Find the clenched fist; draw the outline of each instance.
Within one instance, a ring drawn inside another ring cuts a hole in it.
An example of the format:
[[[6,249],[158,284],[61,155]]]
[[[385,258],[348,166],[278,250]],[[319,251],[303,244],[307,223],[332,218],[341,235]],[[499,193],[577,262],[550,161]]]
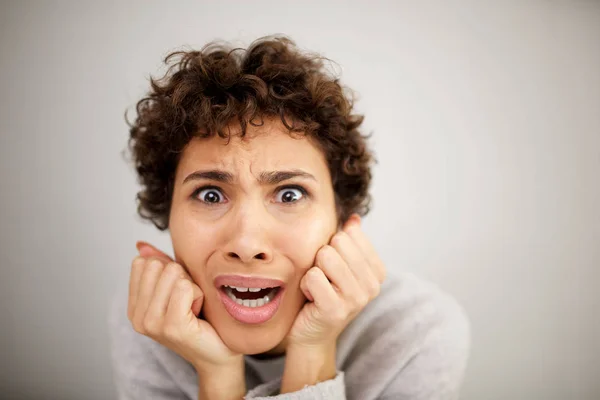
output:
[[[223,342],[212,326],[206,321],[198,317],[202,308],[203,300],[203,293],[199,286],[195,284],[184,268],[165,254],[146,243],[140,242],[138,248],[140,255],[132,261],[129,289],[128,317],[137,332],[147,336],[174,351],[193,365],[199,373],[203,371],[213,371],[243,364],[243,355],[232,352]]]

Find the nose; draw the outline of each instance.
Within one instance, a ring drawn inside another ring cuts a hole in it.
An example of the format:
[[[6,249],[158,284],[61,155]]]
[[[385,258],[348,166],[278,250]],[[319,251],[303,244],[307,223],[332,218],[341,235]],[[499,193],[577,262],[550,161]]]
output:
[[[223,249],[225,258],[229,261],[240,261],[246,264],[257,263],[267,263],[271,261],[273,257],[273,253],[269,239],[269,230],[266,224],[268,217],[261,206],[255,207],[246,207],[238,211],[230,221],[229,237]]]

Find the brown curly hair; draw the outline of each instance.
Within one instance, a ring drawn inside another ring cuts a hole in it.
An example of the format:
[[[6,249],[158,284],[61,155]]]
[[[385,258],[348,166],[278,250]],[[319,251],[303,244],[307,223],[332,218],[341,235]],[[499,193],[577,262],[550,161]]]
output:
[[[171,66],[160,80],[150,77],[151,90],[136,105],[137,118],[131,123],[125,118],[131,132],[128,144],[142,189],[137,195],[138,213],[142,218],[151,220],[159,230],[168,229],[175,171],[182,151],[193,137],[207,138],[217,134],[225,139],[229,136],[227,126],[236,122],[240,124],[242,137],[245,133],[247,124],[261,126],[264,117],[279,117],[289,131],[308,135],[318,143],[326,158],[331,175],[339,221],[346,221],[353,212],[364,216],[369,211],[370,197],[368,191],[371,179],[371,164],[374,159],[366,144],[367,137],[358,131],[364,116],[352,114],[353,100],[335,77],[331,76],[324,67],[325,57],[300,52],[293,41],[284,37],[268,37],[254,41],[247,50],[213,42],[198,51],[175,51],[166,56],[164,63]]]

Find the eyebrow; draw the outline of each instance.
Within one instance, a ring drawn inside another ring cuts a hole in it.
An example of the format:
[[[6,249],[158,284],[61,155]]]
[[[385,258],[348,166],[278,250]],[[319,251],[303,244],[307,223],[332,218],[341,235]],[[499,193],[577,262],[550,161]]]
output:
[[[190,174],[183,180],[183,184],[189,181],[196,180],[211,180],[225,183],[229,183],[233,182],[233,175],[227,172],[219,170],[208,170],[204,171],[196,171]]]
[[[261,172],[258,178],[259,183],[263,185],[275,185],[284,181],[296,178],[303,178],[312,180],[316,182],[316,178],[311,174],[305,171],[297,169],[294,170],[270,171]],[[234,181],[234,177],[231,173],[221,170],[205,170],[203,171],[199,170],[189,174],[183,181],[183,185],[189,181],[198,180],[210,180],[230,184]]]

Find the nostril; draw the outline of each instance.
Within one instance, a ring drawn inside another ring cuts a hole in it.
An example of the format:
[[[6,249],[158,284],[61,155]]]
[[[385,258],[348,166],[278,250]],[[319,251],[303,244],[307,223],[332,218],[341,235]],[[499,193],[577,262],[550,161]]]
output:
[[[252,258],[243,257],[238,254],[235,252],[227,252],[226,258],[242,260],[246,262],[250,262],[252,260],[259,260],[264,261],[268,259],[267,253],[263,252],[255,254]]]

